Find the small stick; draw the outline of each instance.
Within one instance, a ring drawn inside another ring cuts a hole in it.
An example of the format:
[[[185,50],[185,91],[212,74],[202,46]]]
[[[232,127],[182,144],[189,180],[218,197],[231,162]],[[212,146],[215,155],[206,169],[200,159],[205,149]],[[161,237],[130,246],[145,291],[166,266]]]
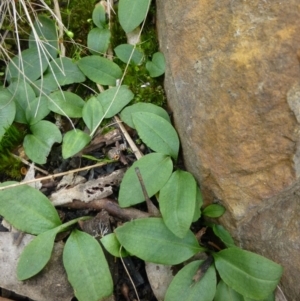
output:
[[[136,173],[138,178],[144,195],[146,202],[148,210],[149,213],[154,216],[160,216],[160,213],[156,206],[152,203],[147,193],[146,188],[144,182],[142,178],[142,176],[138,167],[136,167],[135,170]]]
[[[123,125],[121,120],[116,116],[114,116],[114,118],[128,143],[133,152],[137,159],[138,161],[143,155],[140,150],[139,150],[134,142]]]
[[[93,168],[103,166],[107,164],[107,162],[103,162],[81,168],[79,168],[65,172],[63,172],[47,176],[39,178],[26,181],[10,185],[6,186],[0,187],[0,191],[3,190],[18,186],[19,186],[32,183],[39,181],[47,180],[52,179],[63,176],[69,174],[82,171],[84,170],[88,170]]]
[[[134,283],[128,270],[121,255],[122,246],[121,245],[119,252],[120,259],[127,275],[128,275],[130,281],[134,289],[136,296],[138,300],[139,301],[140,301],[138,293]]]
[[[19,160],[26,165],[30,166],[31,164],[31,163],[23,158],[21,158],[21,157],[14,154],[10,154],[14,157]],[[47,171],[40,168],[34,165],[34,169],[35,169],[39,171],[44,174],[48,175],[49,173]]]
[[[99,211],[103,209],[104,209],[110,214],[117,217],[127,220],[150,217],[150,213],[144,212],[134,208],[121,208],[114,200],[107,198],[102,198],[104,199],[95,200],[88,203],[83,202],[78,200],[75,200],[71,203],[69,203],[61,205],[61,206],[73,209],[91,209]]]
[[[62,41],[63,41],[64,30],[63,27],[62,19],[59,5],[59,1],[58,0],[54,0],[54,11],[56,16],[59,21],[58,23],[57,21],[58,27],[59,37],[58,37],[61,42],[60,44],[59,42],[60,52],[61,52],[60,55],[61,57],[65,57],[65,54],[66,50],[64,45]]]

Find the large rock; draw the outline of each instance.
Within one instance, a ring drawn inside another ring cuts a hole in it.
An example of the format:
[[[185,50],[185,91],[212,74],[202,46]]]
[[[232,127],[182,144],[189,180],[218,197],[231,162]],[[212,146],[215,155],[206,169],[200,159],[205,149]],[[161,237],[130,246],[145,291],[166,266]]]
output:
[[[197,1],[191,0],[157,0],[158,32],[161,49],[166,56],[167,66],[165,83],[169,104],[174,114],[174,122],[180,136],[186,167],[197,179],[201,185],[207,202],[219,202],[227,208],[227,214],[220,220],[232,234],[242,247],[262,254],[283,265],[285,269],[281,284],[289,300],[299,300],[300,292],[299,280],[300,270],[300,151],[299,147],[300,135],[300,8],[299,0],[246,1],[240,0]]]

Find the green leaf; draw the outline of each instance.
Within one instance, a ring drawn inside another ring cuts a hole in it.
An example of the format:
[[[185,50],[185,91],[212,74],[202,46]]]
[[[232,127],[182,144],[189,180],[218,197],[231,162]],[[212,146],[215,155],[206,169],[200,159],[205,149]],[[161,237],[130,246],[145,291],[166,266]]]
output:
[[[208,217],[215,218],[217,218],[223,215],[226,210],[223,206],[216,204],[212,204],[208,206],[202,211],[202,214]]]
[[[167,227],[177,236],[181,238],[185,236],[189,229],[191,225],[193,218],[195,209],[196,197],[196,182],[193,176],[188,172],[177,170],[171,176],[167,183],[163,187],[160,191],[159,196],[159,207],[164,221]]]
[[[103,85],[107,85],[114,86],[116,85],[116,81],[122,77],[122,71],[118,65],[107,59],[96,55],[84,57],[78,61],[78,65],[82,72],[91,80],[96,83]]]
[[[113,284],[108,265],[102,250],[98,242],[88,234],[74,229],[71,234],[66,243],[63,254],[63,261],[68,277],[68,279],[74,289],[75,295],[79,301],[97,301],[112,294],[113,290]]]
[[[179,150],[179,139],[177,134],[173,126],[167,121],[163,118],[157,115],[152,113],[142,112],[137,112],[132,114],[132,119],[136,129],[140,137],[147,146],[153,150],[164,154],[169,155],[175,159],[177,159],[178,154]]]
[[[121,249],[121,245],[116,236],[115,233],[110,233],[101,238],[100,240],[103,245],[107,251],[111,254],[116,257],[125,257],[129,255],[128,252],[122,247]]]
[[[217,287],[216,294],[214,300],[215,301],[222,301],[226,300],[235,301],[245,301],[244,297],[238,293],[228,286],[227,286],[225,282],[221,280],[218,284]]]
[[[200,189],[199,188],[198,186],[197,189],[196,196],[195,209],[193,218],[193,222],[197,221],[201,216],[201,208],[203,204],[203,197]]]
[[[44,96],[40,97],[37,97],[31,101],[30,106],[27,106],[26,111],[25,110],[27,122],[31,125],[32,125],[38,122],[44,118],[50,113],[50,109],[48,107],[48,99]]]
[[[47,17],[40,15],[34,22],[33,26],[36,32],[36,37],[32,31],[29,38],[29,48],[32,49],[37,50],[38,46],[40,49],[40,55],[44,57],[48,57],[49,59],[53,59],[57,57],[58,51],[58,39],[55,22]]]
[[[259,300],[268,297],[275,289],[281,277],[283,270],[281,266],[270,260],[259,255],[237,248],[229,248],[214,254],[215,261],[215,265],[218,272],[223,281],[230,287],[247,298],[251,298]]]
[[[136,27],[140,25],[147,15],[151,0],[138,0],[140,1],[132,0],[121,0],[119,1],[118,10],[118,15],[120,24],[126,33],[133,31]]]
[[[243,296],[238,293],[224,283],[225,282],[221,280],[218,284],[217,287],[216,295],[215,296],[214,301],[222,301],[226,300],[235,301],[254,301],[254,299],[250,299]],[[275,301],[273,292],[271,295],[269,295],[266,299],[260,300],[263,301]]]
[[[93,28],[88,34],[87,41],[87,45],[91,53],[97,55],[105,54],[109,46],[110,42],[111,34],[109,29],[107,29]]]
[[[65,115],[72,118],[77,118],[82,117],[82,111],[83,107],[85,104],[84,100],[76,94],[71,92],[65,91],[57,91],[50,94],[51,101],[49,101],[48,106],[50,110],[61,115]]]
[[[64,159],[68,158],[74,155],[80,151],[91,141],[91,137],[87,134],[78,129],[76,130],[72,130],[68,132],[64,135],[62,149],[62,154]]]
[[[40,96],[42,93],[40,92],[43,92],[43,95],[48,95],[52,92],[56,90],[58,90],[58,85],[53,77],[50,76],[45,78],[46,74],[43,78],[33,82],[31,85],[31,86],[34,91],[36,96]]]
[[[3,190],[0,191],[0,214],[10,223],[16,228],[22,231],[36,235],[61,225],[61,222],[57,213],[54,207],[45,195],[39,191],[27,185],[22,185]],[[13,184],[16,182],[6,182],[1,184],[1,186],[6,186],[9,184]]]
[[[66,57],[62,57],[54,60],[50,62],[47,72],[44,77],[44,80],[51,80],[58,83],[61,86],[76,83],[80,83],[84,81],[86,79],[84,75],[80,70],[77,65],[78,64],[73,63],[71,59]]]
[[[23,81],[13,81],[9,86],[8,88],[7,88],[12,95],[16,106],[16,110],[15,119],[13,119],[17,122],[27,124],[26,111],[27,108],[30,104],[36,97],[34,91],[28,83]]]
[[[128,222],[115,230],[117,238],[129,253],[138,257],[148,262],[152,262],[160,264],[173,265],[181,263],[191,257],[195,254],[203,250],[199,245],[193,233],[190,230],[184,238],[180,238],[174,235],[165,225],[161,218],[146,218],[144,219],[139,219]]]
[[[9,91],[9,90],[2,88],[0,88],[0,140],[1,142],[2,138],[6,131],[14,121],[16,112],[16,106],[14,101],[13,100],[12,102],[13,96]]]
[[[45,267],[49,260],[50,260],[55,238],[57,233],[56,228],[42,233],[35,238],[26,246],[21,255],[18,261],[17,270],[17,274],[18,280],[25,280],[37,274]]]
[[[114,87],[107,90],[106,90],[98,95],[97,98],[100,102],[103,108],[103,110],[105,114],[105,118],[110,118],[117,114],[133,99],[134,95],[128,88],[127,86],[123,85],[120,87]]]
[[[162,75],[165,71],[166,64],[164,56],[161,52],[157,52],[153,55],[152,60],[153,61],[148,61],[146,64],[146,68],[148,71],[151,77],[157,77]]]
[[[144,195],[142,191],[141,185],[134,169],[138,166],[149,197],[151,197],[159,191],[166,183],[171,175],[173,167],[172,160],[167,156],[163,154],[159,153],[153,153],[147,155],[143,157],[139,160],[134,163],[126,172],[121,183],[119,193],[119,198],[118,200],[121,207],[128,207],[145,201]]]
[[[180,301],[184,300],[193,301],[212,301],[214,297],[216,289],[216,274],[214,266],[210,266],[202,278],[198,281],[193,280],[193,278],[197,272],[198,268],[204,261],[194,261],[188,264],[178,272],[172,281],[166,293],[165,301]],[[223,301],[227,301],[232,300],[224,298]]]
[[[91,97],[85,104],[83,108],[82,115],[84,121],[88,128],[89,128],[90,132],[93,132],[99,125],[99,123],[102,119],[104,115],[104,112],[101,104],[97,99],[96,97]]]
[[[130,63],[134,65],[140,65],[142,62],[144,58],[144,54],[140,51],[138,49],[134,48],[134,45],[128,44],[121,44],[114,48],[116,55],[121,61],[127,64],[131,55],[131,57]],[[132,52],[133,52],[132,57],[131,54]]]
[[[149,103],[137,103],[130,106],[128,106],[121,112],[120,116],[123,122],[124,122],[129,126],[132,128],[135,128],[134,124],[132,120],[132,114],[138,112],[146,112],[155,114],[163,118],[170,123],[170,119],[168,113],[162,108],[156,105]]]
[[[94,23],[97,27],[101,29],[105,28],[106,24],[106,13],[104,8],[101,4],[97,4],[99,5],[96,5],[93,11],[92,15],[92,19]]]
[[[68,230],[70,226],[78,222],[78,221],[90,219],[92,217],[81,217],[72,220],[53,229],[47,231],[40,234],[35,238],[26,246],[19,259],[17,267],[17,276],[19,280],[24,280],[29,278],[35,275],[41,271],[45,266],[49,260],[50,260],[56,234],[60,232]]]
[[[59,143],[63,140],[60,132],[56,126],[52,123],[48,121],[41,120],[30,127],[31,133],[25,136],[23,144],[26,155],[33,161],[39,164],[46,164],[47,158],[54,143]]]
[[[212,227],[214,234],[220,238],[224,244],[228,247],[234,247],[235,245],[234,241],[230,234],[229,233],[223,226],[214,224]]]
[[[10,62],[7,67],[6,72],[6,76],[9,83],[14,79],[22,79],[22,81],[25,76],[25,80],[35,81],[37,79],[42,75],[47,68],[48,64],[47,58],[44,56],[39,56],[37,49],[31,48],[32,49],[27,49],[21,52],[21,55],[15,56]]]

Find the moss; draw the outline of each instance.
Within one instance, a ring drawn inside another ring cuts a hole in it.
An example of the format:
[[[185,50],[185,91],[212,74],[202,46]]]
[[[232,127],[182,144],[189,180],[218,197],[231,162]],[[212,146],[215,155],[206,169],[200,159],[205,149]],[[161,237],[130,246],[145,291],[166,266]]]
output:
[[[11,179],[20,180],[22,176],[21,171],[21,167],[23,166],[22,162],[13,156],[11,152],[19,145],[21,144],[23,140],[26,133],[25,129],[18,128],[14,125],[11,125],[6,131],[0,143],[0,173],[1,177],[6,176]]]
[[[92,0],[74,0],[70,1],[65,1],[61,3],[61,9],[62,21],[69,31],[72,31],[74,34],[74,38],[75,44],[70,41],[70,44],[68,41],[69,37],[65,36],[65,46],[67,51],[67,55],[76,59],[78,59],[82,56],[88,54],[85,47],[80,46],[83,45],[87,45],[87,38],[89,31],[93,28],[93,24],[91,20],[92,16],[92,12],[95,6],[98,1]]]

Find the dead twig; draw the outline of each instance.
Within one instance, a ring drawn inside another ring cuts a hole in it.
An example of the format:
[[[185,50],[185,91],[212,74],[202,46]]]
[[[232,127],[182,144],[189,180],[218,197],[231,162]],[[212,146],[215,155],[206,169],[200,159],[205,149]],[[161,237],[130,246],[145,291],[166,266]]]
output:
[[[128,270],[121,255],[122,246],[121,246],[119,251],[120,259],[127,275],[128,275],[130,281],[132,285],[135,292],[136,296],[138,300],[139,301],[140,301],[140,300],[136,287]]]
[[[54,11],[56,16],[59,21],[60,22],[57,22],[58,27],[58,31],[59,35],[58,38],[60,42],[59,44],[60,50],[60,55],[61,57],[65,57],[65,54],[66,50],[64,45],[62,41],[63,41],[64,30],[62,20],[59,4],[59,1],[57,0],[55,0],[53,1],[54,5]]]
[[[141,211],[137,209],[131,208],[121,208],[114,200],[107,198],[102,198],[104,199],[95,200],[91,202],[87,203],[82,202],[75,199],[72,203],[64,204],[63,207],[67,207],[73,209],[91,209],[99,211],[100,210],[104,209],[112,215],[121,218],[125,220],[129,220],[141,218],[145,218],[150,217],[150,214],[146,212]]]
[[[109,163],[105,162],[102,162],[96,164],[80,168],[75,169],[65,172],[55,174],[39,178],[14,184],[6,186],[0,187],[0,191],[14,187],[15,187],[32,183],[39,181],[42,181],[52,179],[73,173],[79,172],[84,170],[88,170],[94,168],[103,166]]]
[[[30,166],[33,164],[23,158],[21,158],[21,157],[14,154],[12,154],[12,156],[19,160],[23,163],[28,166]],[[34,167],[33,168],[39,171],[44,174],[48,175],[49,173],[47,171],[40,168],[34,165]]]
[[[143,155],[141,151],[140,151],[132,139],[123,125],[121,120],[120,120],[118,116],[114,116],[114,118],[120,129],[125,138],[134,154],[138,161]]]
[[[146,202],[148,210],[148,211],[152,216],[156,216],[157,217],[161,216],[160,212],[159,211],[155,205],[153,204],[148,195],[144,182],[142,178],[142,176],[138,167],[135,167],[135,171],[139,180],[141,186]]]

